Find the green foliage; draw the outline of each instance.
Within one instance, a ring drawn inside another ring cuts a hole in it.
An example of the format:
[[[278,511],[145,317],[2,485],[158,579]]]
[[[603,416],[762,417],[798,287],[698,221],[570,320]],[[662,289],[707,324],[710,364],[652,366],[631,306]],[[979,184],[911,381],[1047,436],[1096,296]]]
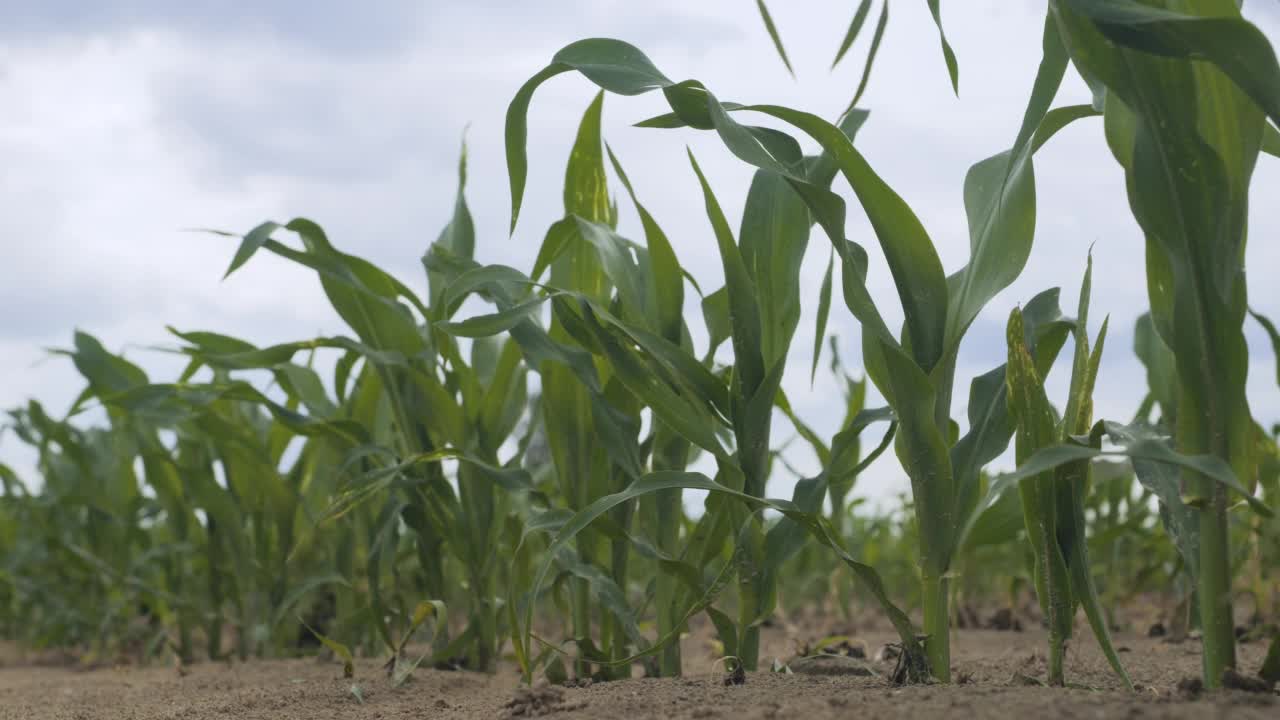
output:
[[[1021,583],[1035,589],[1050,632],[1049,684],[1065,684],[1064,651],[1079,606],[1120,679],[1130,684],[1109,641],[1110,610],[1139,592],[1172,588],[1182,608],[1199,607],[1209,685],[1234,663],[1230,590],[1242,589],[1275,613],[1280,450],[1248,408],[1244,252],[1249,182],[1258,154],[1276,150],[1280,73],[1269,44],[1229,0],[1051,0],[1041,38],[1042,56],[1013,143],[969,168],[961,188],[970,242],[967,262],[949,272],[925,224],[860,151],[861,103],[889,18],[884,1],[852,101],[834,121],[779,105],[722,102],[699,80],[673,81],[633,45],[602,37],[567,44],[514,94],[504,133],[514,233],[529,180],[528,117],[535,91],[552,77],[575,71],[600,89],[583,114],[564,171],[562,205],[528,270],[477,262],[478,229],[467,204],[464,143],[451,219],[421,257],[425,284],[413,285],[338,247],[314,221],[266,222],[238,236],[226,276],[266,251],[314,274],[344,331],[260,347],[219,332],[170,329],[187,366],[172,382],[153,382],[138,365],[81,331],[65,351],[86,385],[66,418],[52,417],[36,400],[8,412],[7,430],[36,451],[40,482],[29,484],[0,464],[0,633],[32,645],[73,645],[96,657],[134,647],[213,657],[292,654],[316,642],[342,658],[350,678],[355,654],[384,654],[395,687],[422,664],[494,671],[509,651],[526,680],[681,674],[680,636],[704,613],[736,670],[757,670],[761,629],[780,611],[832,602],[849,618],[865,603],[889,617],[905,651],[897,681],[950,680],[951,621],[980,603],[1011,604]],[[969,380],[964,433],[951,415],[963,340],[976,318],[1018,278],[1033,252],[1036,224],[1035,152],[1070,122],[1100,116],[1146,242],[1150,312],[1138,318],[1133,349],[1146,370],[1147,398],[1128,424],[1092,418],[1107,322],[1090,345],[1088,271],[1074,320],[1062,314],[1057,287],[1036,294],[1009,315],[1006,362]],[[736,227],[694,155],[667,178],[700,195],[725,285],[705,294],[632,180],[604,138],[605,96],[661,92],[669,111],[638,126],[708,130],[753,173]],[[813,385],[826,341],[839,426],[829,438],[801,417],[781,387],[804,306],[817,307],[808,373]],[[892,447],[912,488],[898,508],[870,512],[856,495],[858,477]],[[845,235],[844,183],[870,223],[896,297],[872,294],[870,253]],[[861,330],[860,372],[847,370],[827,329],[835,287]],[[812,299],[800,273],[815,224],[830,242],[824,279]],[[1051,405],[1044,384],[1069,336],[1074,345],[1066,403]],[[1094,104],[1053,107],[1060,85],[1073,65],[1094,91]],[[820,467],[812,476],[793,471],[778,432],[793,432]],[[832,66],[851,52],[876,3],[860,2]],[[942,29],[940,2],[928,0],[952,86],[958,91],[958,62]],[[645,242],[623,236],[615,180],[624,190]],[[765,2],[756,5],[787,70],[792,68]],[[770,483],[789,470],[796,478],[790,499],[770,498]],[[1013,442],[1018,469],[1000,476],[988,468]],[[685,490],[707,493],[702,512],[686,513]],[[1275,346],[1280,344],[1271,321],[1254,313]],[[761,114],[782,129],[745,124]]]
[[[1049,628],[1049,683],[1060,686],[1066,684],[1063,665],[1066,643],[1073,631],[1075,609],[1082,604],[1098,641],[1112,667],[1128,687],[1133,688],[1112,645],[1094,585],[1085,532],[1085,497],[1093,481],[1089,459],[1081,458],[1019,482],[1027,533],[1035,556],[1034,582]],[[1041,449],[1086,431],[1091,423],[1093,394],[1106,335],[1107,320],[1103,324],[1091,354],[1087,323],[1092,270],[1091,257],[1080,294],[1079,309],[1074,332],[1075,350],[1068,400],[1060,422],[1047,397],[1033,358],[1025,343],[1022,312],[1016,308],[1010,316],[1007,337],[1009,361],[1006,377],[1009,408],[1017,423],[1017,453],[1020,464]]]

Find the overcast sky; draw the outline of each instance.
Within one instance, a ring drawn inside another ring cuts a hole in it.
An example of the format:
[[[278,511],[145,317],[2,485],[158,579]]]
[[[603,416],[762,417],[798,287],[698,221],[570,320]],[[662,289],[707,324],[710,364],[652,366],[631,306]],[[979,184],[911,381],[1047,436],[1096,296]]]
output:
[[[469,201],[477,224],[479,260],[530,268],[545,227],[562,213],[560,184],[573,132],[595,89],[577,75],[562,75],[542,87],[530,110],[530,182],[519,229],[508,239],[509,202],[501,137],[504,109],[517,88],[563,45],[588,36],[616,37],[640,46],[669,77],[702,79],[722,100],[784,104],[834,118],[849,100],[859,78],[874,18],[838,70],[828,70],[856,2],[774,1],[771,6],[799,79],[792,80],[776,57],[751,0],[550,1],[177,3],[160,0],[0,0],[0,407],[13,407],[33,395],[61,414],[77,394],[82,382],[66,359],[46,357],[46,347],[69,345],[74,327],[90,331],[165,382],[178,373],[173,359],[145,347],[170,342],[164,327],[216,330],[264,344],[345,331],[309,271],[260,255],[231,280],[219,281],[235,243],[180,231],[191,226],[246,231],[264,219],[313,218],[346,251],[367,257],[418,289],[424,285],[419,258],[451,213],[458,150],[465,127],[470,148]],[[960,62],[960,98],[951,91],[925,1],[896,2],[863,106],[872,111],[857,143],[874,167],[916,209],[951,273],[966,261],[969,246],[960,186],[968,166],[1012,144],[1039,59],[1043,2],[976,0],[943,2],[944,22]],[[1131,350],[1133,322],[1146,303],[1142,239],[1128,209],[1121,172],[1104,147],[1100,120],[1081,120],[1055,137],[1036,157],[1039,204],[1036,243],[1026,272],[978,317],[962,349],[955,414],[962,421],[967,380],[1003,361],[1003,325],[1010,309],[1046,287],[1063,286],[1063,307],[1073,309],[1088,247],[1095,247],[1094,326],[1108,313],[1113,317],[1097,395],[1097,416],[1127,420],[1141,399],[1146,383]],[[666,109],[658,95],[605,100],[605,132],[645,203],[667,232],[683,264],[710,290],[722,283],[717,254],[684,147],[692,146],[735,227],[751,172],[707,133],[635,129],[630,124]],[[815,299],[827,258],[827,240],[815,232],[804,268],[807,300],[784,385],[799,413],[829,437],[843,412],[830,381],[807,382]],[[1248,260],[1252,306],[1280,320],[1280,290],[1271,276],[1280,265],[1279,161],[1264,156],[1255,175]],[[1266,337],[1250,323],[1250,401],[1259,420],[1280,421],[1280,394]],[[853,205],[847,235],[872,250],[872,289],[894,323],[900,319],[890,280],[868,225]],[[899,467],[888,458],[861,480],[860,493],[882,498],[907,488]],[[856,370],[858,327],[837,297],[830,326]],[[1254,1],[1245,10],[1273,41],[1280,41],[1280,15],[1274,3]],[[29,472],[32,455],[10,435],[0,438],[0,460]],[[1055,104],[1088,102],[1088,93],[1072,74]],[[621,202],[623,234],[642,238],[628,202]],[[1062,398],[1067,370],[1058,365],[1050,397]],[[788,495],[790,482],[780,473],[771,495]],[[796,451],[795,464],[810,473],[813,459]],[[777,444],[791,435],[789,427],[777,425]]]

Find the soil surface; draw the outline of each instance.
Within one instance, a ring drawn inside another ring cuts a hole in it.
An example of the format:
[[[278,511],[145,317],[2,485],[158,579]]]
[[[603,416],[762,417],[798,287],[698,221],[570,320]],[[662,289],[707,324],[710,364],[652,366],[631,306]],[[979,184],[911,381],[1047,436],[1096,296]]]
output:
[[[1067,659],[1068,688],[1045,688],[1044,635],[1038,631],[961,630],[952,639],[955,685],[893,687],[886,678],[894,664],[878,651],[893,636],[883,632],[860,633],[849,645],[868,649],[866,660],[793,662],[796,673],[749,672],[742,685],[725,685],[726,674],[704,632],[685,639],[682,649],[691,674],[677,679],[635,679],[573,687],[520,687],[514,667],[492,675],[419,669],[405,685],[393,687],[376,659],[358,660],[354,680],[343,680],[341,663],[313,658],[232,663],[196,663],[180,672],[173,666],[99,668],[91,670],[35,665],[28,659],[9,658],[0,669],[0,718],[28,720],[274,718],[288,720],[318,718],[553,718],[729,718],[736,720],[759,718],[981,718],[1280,718],[1280,697],[1274,692],[1193,693],[1185,681],[1199,676],[1201,646],[1194,640],[1173,644],[1160,639],[1120,634],[1115,639],[1123,661],[1140,690],[1127,693],[1112,674],[1085,628]],[[761,665],[792,658],[797,648],[819,636],[777,627],[764,630]],[[1256,671],[1265,649],[1260,642],[1239,647],[1241,670]]]

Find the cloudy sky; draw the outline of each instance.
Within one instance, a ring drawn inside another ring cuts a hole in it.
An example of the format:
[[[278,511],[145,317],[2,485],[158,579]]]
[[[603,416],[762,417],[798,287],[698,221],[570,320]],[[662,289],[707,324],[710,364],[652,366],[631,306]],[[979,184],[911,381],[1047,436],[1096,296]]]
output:
[[[701,78],[723,100],[778,103],[835,117],[851,97],[865,57],[871,25],[838,70],[828,70],[855,3],[804,0],[771,4],[799,78],[793,81],[777,59],[750,0],[542,2],[376,2],[171,3],[160,0],[0,2],[0,308],[0,407],[13,407],[33,395],[61,413],[81,387],[69,361],[47,357],[46,347],[68,345],[75,327],[92,332],[163,381],[177,374],[173,359],[146,347],[169,342],[164,326],[222,331],[263,344],[343,331],[310,273],[262,255],[225,283],[219,278],[234,249],[231,241],[181,231],[192,226],[246,231],[262,220],[307,216],[321,223],[341,249],[370,258],[416,288],[423,284],[419,258],[451,213],[458,148],[466,129],[471,159],[468,198],[477,223],[479,259],[529,268],[546,226],[561,214],[560,183],[574,129],[594,90],[579,76],[558,76],[535,97],[530,116],[530,184],[519,229],[508,238],[509,203],[501,138],[504,111],[515,90],[563,45],[586,36],[617,37],[639,45],[670,78]],[[969,247],[960,187],[967,167],[1013,142],[1039,58],[1042,3],[968,0],[943,3],[944,21],[960,62],[960,98],[952,94],[925,2],[897,2],[863,104],[872,114],[857,140],[864,154],[921,216],[950,272],[964,264]],[[1002,361],[1004,320],[1013,305],[1050,286],[1063,285],[1064,306],[1072,308],[1089,245],[1095,253],[1094,318],[1113,316],[1097,399],[1099,416],[1128,419],[1145,391],[1142,370],[1131,352],[1133,323],[1146,302],[1142,240],[1128,210],[1121,173],[1105,149],[1099,120],[1086,120],[1064,130],[1037,155],[1038,221],[1035,251],[1023,276],[977,319],[962,350],[958,386]],[[718,259],[684,147],[693,148],[731,218],[739,216],[751,172],[705,133],[633,129],[631,123],[662,111],[661,97],[607,98],[604,130],[645,202],[705,289],[720,285]],[[1280,320],[1280,290],[1262,269],[1280,267],[1280,216],[1268,198],[1280,197],[1280,161],[1263,157],[1256,173],[1249,259],[1252,305]],[[829,435],[841,412],[830,381],[807,383],[813,319],[803,316],[785,387],[800,413]],[[1251,403],[1260,420],[1280,421],[1280,394],[1266,337],[1251,324]],[[899,319],[891,283],[869,228],[855,207],[847,234],[873,251],[872,288]],[[899,468],[881,461],[859,485],[862,493],[882,498],[907,488]],[[858,327],[837,300],[830,325],[855,368]],[[807,291],[815,297],[827,256],[824,237],[815,233],[804,269]],[[1270,2],[1251,2],[1245,11],[1275,41],[1280,40],[1280,11]],[[11,435],[0,439],[0,460],[28,471],[32,457]],[[1070,76],[1056,104],[1087,102],[1084,85]],[[623,202],[623,233],[639,238],[638,223]],[[1061,397],[1066,374],[1060,366],[1050,392]],[[797,466],[810,472],[813,460],[795,452]],[[781,477],[772,494],[790,493]]]

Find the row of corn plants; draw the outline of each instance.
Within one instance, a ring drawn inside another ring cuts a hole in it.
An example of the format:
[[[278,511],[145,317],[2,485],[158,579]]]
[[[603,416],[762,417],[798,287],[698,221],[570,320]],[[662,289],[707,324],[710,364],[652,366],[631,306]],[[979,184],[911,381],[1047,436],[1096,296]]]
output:
[[[423,253],[421,280],[411,284],[336,246],[314,221],[268,222],[237,236],[228,276],[265,251],[315,274],[345,333],[259,346],[217,331],[170,328],[186,369],[164,384],[84,332],[65,351],[86,387],[62,418],[34,402],[9,412],[8,430],[36,451],[40,481],[31,485],[0,465],[0,629],[31,645],[76,645],[97,656],[129,649],[210,657],[290,654],[306,644],[384,654],[397,679],[423,664],[493,671],[509,657],[527,679],[682,674],[681,638],[700,614],[714,627],[725,655],[747,671],[760,667],[760,629],[783,608],[811,602],[878,607],[901,637],[898,681],[950,681],[952,624],[964,607],[1012,593],[985,581],[993,557],[1016,558],[1048,626],[1049,683],[1065,685],[1065,652],[1079,608],[1122,683],[1132,685],[1109,638],[1113,609],[1136,584],[1176,582],[1178,613],[1204,634],[1204,682],[1215,688],[1236,664],[1233,599],[1243,588],[1260,616],[1275,612],[1277,435],[1256,422],[1248,405],[1244,253],[1250,177],[1261,152],[1280,153],[1280,68],[1269,43],[1230,0],[1049,0],[1038,67],[1015,138],[970,168],[963,185],[970,253],[962,268],[945,270],[934,237],[859,149],[858,131],[872,116],[859,106],[889,15],[882,2],[859,85],[835,120],[777,105],[722,102],[700,80],[673,81],[634,45],[597,37],[568,44],[518,90],[506,114],[505,139],[514,235],[530,175],[526,144],[535,91],[554,77],[575,72],[600,89],[584,111],[564,170],[563,215],[546,229],[531,269],[479,262],[463,150],[451,220]],[[1072,122],[1098,126],[1122,170],[1146,250],[1150,308],[1134,332],[1151,391],[1130,422],[1093,421],[1093,401],[1108,324],[1089,330],[1090,259],[1072,318],[1050,287],[1010,309],[1005,363],[973,378],[957,377],[964,338],[977,317],[1018,278],[1034,249],[1036,152]],[[669,238],[602,134],[606,97],[661,92],[671,112],[638,123],[643,132],[711,131],[753,174],[736,230],[695,157],[671,173],[699,197],[708,223],[701,240]],[[836,288],[860,328],[860,380],[847,371],[831,338],[831,382],[840,426],[829,437],[798,416],[782,388],[803,306],[818,308],[808,371],[815,384]],[[891,448],[910,485],[902,511],[878,518],[859,510],[856,479]],[[897,297],[872,295],[872,254],[846,234],[845,184],[868,221]],[[791,472],[783,436],[795,436],[822,467],[783,500],[768,497],[770,480]],[[675,251],[694,241],[715,243],[724,286],[704,289]],[[816,225],[829,260],[822,288],[811,298],[799,272]],[[1089,105],[1054,104],[1061,85],[1074,68],[1094,93]],[[1066,402],[1053,405],[1044,382],[1058,363],[1070,373]],[[860,3],[835,63],[856,44],[874,7]],[[952,86],[958,90],[958,65],[931,1]],[[761,1],[763,25],[790,70],[781,34]],[[1018,470],[1000,475],[987,468],[1012,446]],[[619,233],[623,209],[637,218],[643,243]],[[685,490],[708,494],[702,512],[687,513]],[[950,413],[967,381],[966,428]],[[1254,315],[1278,347],[1275,326]]]

